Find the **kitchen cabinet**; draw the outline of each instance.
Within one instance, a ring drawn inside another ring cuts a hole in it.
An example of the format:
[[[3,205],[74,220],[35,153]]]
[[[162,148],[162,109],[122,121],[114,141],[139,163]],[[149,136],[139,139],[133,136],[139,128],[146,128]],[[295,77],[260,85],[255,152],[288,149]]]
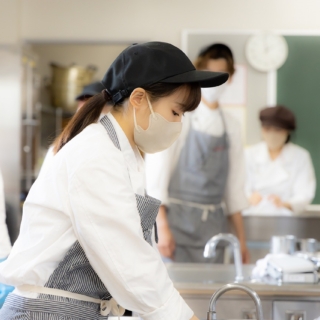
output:
[[[320,317],[320,302],[314,301],[273,301],[273,320],[313,320]]]

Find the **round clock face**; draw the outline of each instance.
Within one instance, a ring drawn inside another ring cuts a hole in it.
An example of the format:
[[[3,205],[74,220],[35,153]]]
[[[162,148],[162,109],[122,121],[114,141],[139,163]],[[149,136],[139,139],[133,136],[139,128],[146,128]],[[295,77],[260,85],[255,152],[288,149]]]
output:
[[[250,37],[246,45],[246,56],[248,61],[252,67],[259,71],[265,72],[275,70],[282,66],[286,60],[288,55],[288,46],[286,40],[282,36],[270,33],[264,33]]]

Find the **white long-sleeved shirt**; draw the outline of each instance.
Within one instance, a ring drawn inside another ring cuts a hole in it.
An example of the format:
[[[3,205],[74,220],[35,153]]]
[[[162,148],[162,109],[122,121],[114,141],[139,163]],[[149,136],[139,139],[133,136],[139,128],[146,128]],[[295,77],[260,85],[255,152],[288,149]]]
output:
[[[11,244],[8,232],[6,221],[5,201],[4,190],[3,181],[1,171],[0,172],[0,260],[4,259],[5,258],[9,255],[11,248]]]
[[[114,146],[107,132],[101,123],[91,124],[62,148],[52,159],[50,165],[43,170],[32,187],[24,205],[20,234],[7,261],[0,264],[0,281],[15,286],[26,284],[44,286],[50,276],[73,244],[79,241],[91,265],[115,300],[122,306],[137,313],[145,320],[189,320],[194,314],[178,293],[169,277],[158,251],[144,240],[135,194],[145,195],[145,174],[143,160],[138,151],[134,152],[128,140],[116,120],[109,114],[108,116],[114,125],[121,147],[121,151]],[[36,293],[23,293],[17,290],[16,293],[33,298],[37,297]]]
[[[147,190],[150,195],[160,199],[163,204],[169,204],[168,191],[170,180],[174,170],[177,164],[188,134],[191,127],[196,130],[214,136],[222,136],[224,132],[224,123],[219,109],[211,110],[206,105],[201,102],[197,109],[194,112],[186,114],[183,120],[183,127],[181,135],[177,142],[168,149],[162,152],[150,155],[146,155],[146,166]],[[229,114],[221,110],[224,118],[229,142],[229,170],[224,197],[224,201],[227,207],[227,213],[233,214],[238,212],[249,206],[244,192],[245,184],[245,168],[242,141],[241,140],[241,129],[239,123]]]
[[[257,192],[261,194],[263,198],[261,202],[257,206],[253,206],[243,212],[246,214],[302,214],[305,208],[314,198],[316,186],[316,180],[312,161],[309,152],[301,147],[291,143],[285,145],[280,155],[274,161],[270,158],[267,146],[265,142],[261,142],[248,148],[245,153],[247,178],[246,183],[246,193],[249,198],[253,192]],[[277,208],[268,198],[271,194],[279,196],[281,200],[290,204],[293,212],[286,209]]]
[[[47,170],[47,167],[51,165],[50,164],[54,156],[54,150],[53,150],[54,148],[52,144],[48,149],[45,157],[40,170],[39,174],[40,176],[41,171],[46,170]]]

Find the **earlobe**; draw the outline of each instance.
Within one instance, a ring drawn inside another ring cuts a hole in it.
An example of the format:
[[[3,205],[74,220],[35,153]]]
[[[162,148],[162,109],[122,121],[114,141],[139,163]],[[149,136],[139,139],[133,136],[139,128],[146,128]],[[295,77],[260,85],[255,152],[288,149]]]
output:
[[[142,88],[136,88],[131,94],[129,98],[130,103],[133,107],[137,109],[141,108],[144,104],[144,99],[146,96],[146,91]]]

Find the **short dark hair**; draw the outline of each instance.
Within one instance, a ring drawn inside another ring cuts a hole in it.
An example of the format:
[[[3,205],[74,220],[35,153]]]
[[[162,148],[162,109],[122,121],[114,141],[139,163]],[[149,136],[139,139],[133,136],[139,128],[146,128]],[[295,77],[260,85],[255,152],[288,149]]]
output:
[[[233,75],[235,71],[233,54],[231,50],[227,45],[219,43],[215,43],[201,50],[194,64],[197,69],[205,69],[209,60],[212,59],[225,59],[227,63],[228,72],[231,76]]]

